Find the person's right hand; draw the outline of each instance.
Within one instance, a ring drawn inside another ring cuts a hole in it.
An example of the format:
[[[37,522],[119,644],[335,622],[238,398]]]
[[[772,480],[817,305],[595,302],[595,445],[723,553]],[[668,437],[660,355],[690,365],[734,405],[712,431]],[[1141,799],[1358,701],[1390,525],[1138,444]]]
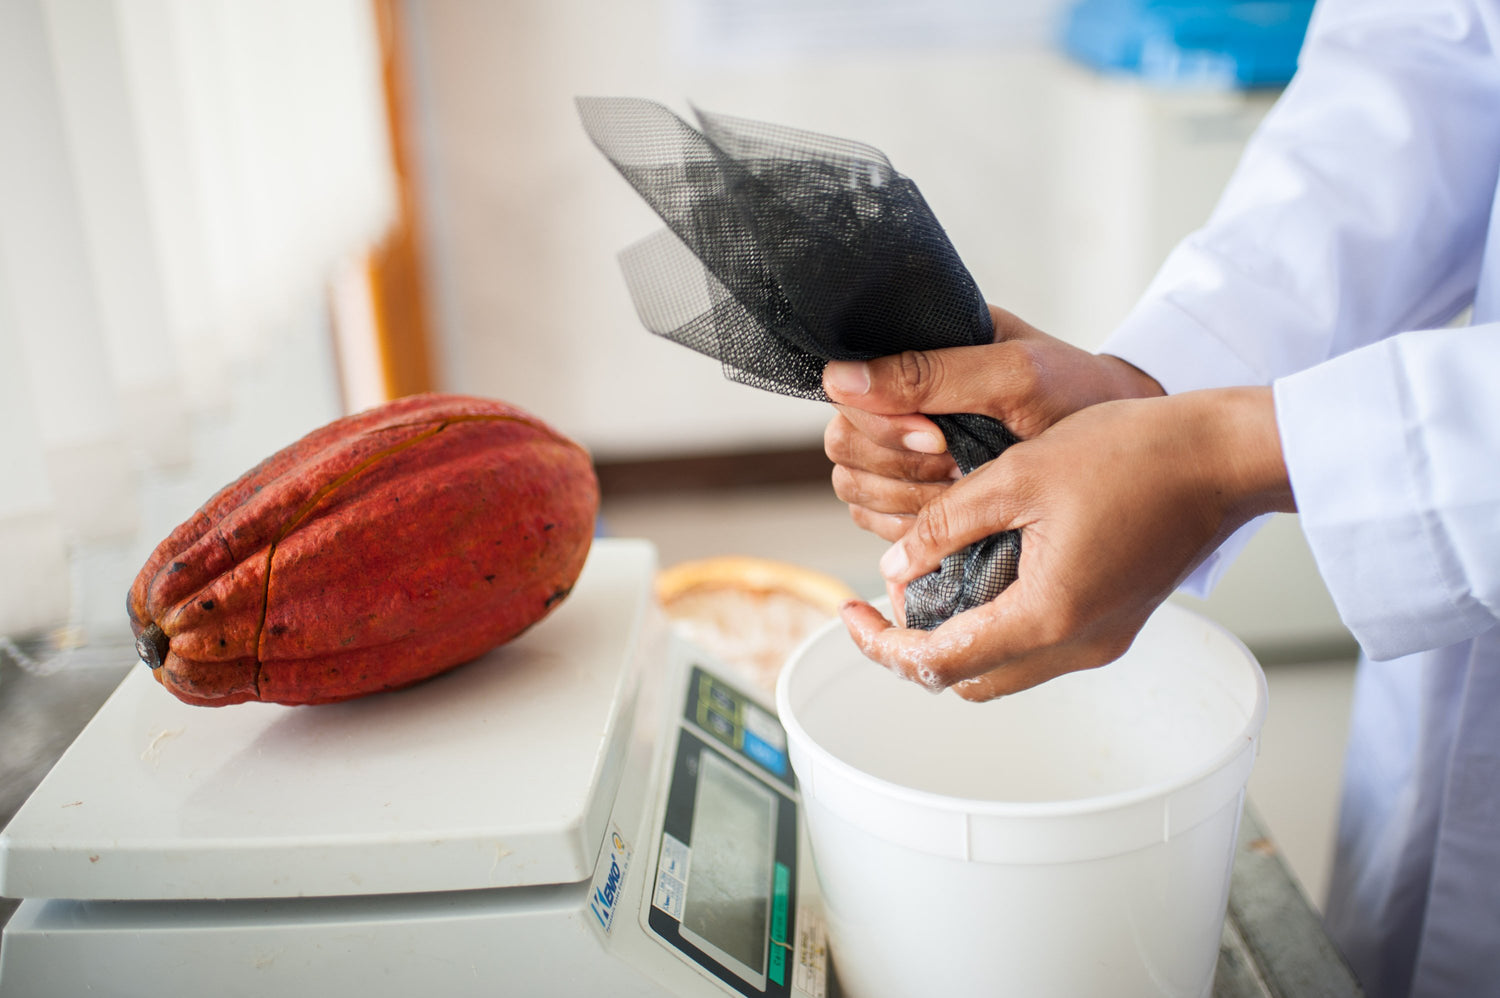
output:
[[[1021,531],[1019,576],[991,601],[958,613],[931,631],[898,626],[867,602],[848,601],[840,613],[856,645],[867,657],[934,692],[951,686],[964,699],[984,700],[1029,688],[1064,673],[1103,665],[1122,655],[1155,608],[1235,529],[1259,514],[1297,509],[1282,451],[1271,388],[1249,387],[1188,392],[1160,399],[1112,401],[1082,409],[1030,440],[1012,446],[925,506],[912,526],[879,561],[896,609],[906,584],[936,569],[944,557],[998,531]]]
[[[995,417],[1020,439],[1030,439],[1059,420],[1087,406],[1109,400],[1163,395],[1157,381],[1119,358],[1087,351],[1045,334],[1005,310],[990,306],[996,334],[993,344],[928,351],[913,351],[864,362],[829,362],[822,384],[838,410],[825,430],[825,451],[835,466],[832,477],[835,493],[848,504],[855,523],[888,541],[898,540],[909,528],[917,512],[959,476],[938,426],[922,414],[976,413]]]

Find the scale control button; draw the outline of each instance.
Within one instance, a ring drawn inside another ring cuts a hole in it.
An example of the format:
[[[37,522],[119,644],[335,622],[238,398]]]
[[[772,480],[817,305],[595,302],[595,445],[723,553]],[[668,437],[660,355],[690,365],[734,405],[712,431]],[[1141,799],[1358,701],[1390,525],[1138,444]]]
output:
[[[743,738],[743,749],[746,755],[776,776],[785,777],[788,770],[785,731],[774,716],[752,704],[747,704],[743,718],[744,729]]]
[[[773,774],[782,778],[786,775],[788,763],[786,754],[774,748],[747,730],[743,738],[743,751],[747,756]]]
[[[786,751],[786,738],[784,729],[773,715],[752,704],[746,704],[743,721],[747,733],[751,733],[777,751]]]
[[[721,685],[712,681],[709,677],[704,676],[702,680],[701,693],[710,705],[732,719],[736,717],[738,713],[739,699],[737,695]]]
[[[705,709],[700,711],[699,721],[705,730],[716,736],[732,747],[736,746],[735,734],[736,728],[734,722],[713,710]]]

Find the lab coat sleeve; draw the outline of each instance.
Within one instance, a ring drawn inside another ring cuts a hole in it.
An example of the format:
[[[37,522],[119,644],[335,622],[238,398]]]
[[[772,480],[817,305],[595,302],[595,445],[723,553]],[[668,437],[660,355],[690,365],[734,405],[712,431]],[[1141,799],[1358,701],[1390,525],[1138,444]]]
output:
[[[1343,620],[1371,658],[1386,659],[1471,638],[1500,625],[1500,395],[1494,380],[1500,369],[1500,322],[1469,327],[1404,333],[1276,381],[1274,392],[1284,454],[1299,501],[1304,531]]]
[[[1500,29],[1500,2],[1473,0],[1324,0],[1315,12],[1296,77],[1252,140],[1209,222],[1175,249],[1134,310],[1101,348],[1151,373],[1169,392],[1244,384],[1270,384],[1406,330],[1442,326],[1473,300],[1500,162],[1500,65],[1493,42]],[[1368,423],[1383,401],[1340,380],[1343,396],[1323,395],[1282,420],[1283,448],[1300,454],[1333,418]],[[1315,486],[1298,465],[1291,472],[1305,531],[1312,535],[1345,501],[1342,489]],[[1205,595],[1254,530],[1254,523],[1235,534],[1194,573],[1184,588]],[[1334,589],[1333,546],[1309,536],[1315,556]],[[1365,455],[1347,451],[1325,456],[1347,471]],[[1333,593],[1343,608],[1359,601]]]

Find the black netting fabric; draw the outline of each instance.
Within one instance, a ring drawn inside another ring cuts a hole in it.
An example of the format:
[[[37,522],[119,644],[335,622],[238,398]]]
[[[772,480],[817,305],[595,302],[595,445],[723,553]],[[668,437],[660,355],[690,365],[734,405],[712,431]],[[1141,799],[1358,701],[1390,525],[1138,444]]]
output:
[[[783,394],[828,401],[820,384],[828,360],[864,360],[901,352],[990,343],[994,332],[985,300],[914,183],[894,169],[882,152],[858,142],[772,124],[697,111],[698,129],[656,102],[631,98],[579,98],[578,110],[590,138],[664,221],[667,227],[621,253],[622,270],[640,318],[649,331],[719,360],[728,379]],[[990,600],[1017,576],[1020,535],[1007,531],[946,558],[940,569],[906,587],[906,626],[931,630],[950,616]],[[962,472],[969,473],[1016,440],[1002,424],[986,415],[934,415]]]

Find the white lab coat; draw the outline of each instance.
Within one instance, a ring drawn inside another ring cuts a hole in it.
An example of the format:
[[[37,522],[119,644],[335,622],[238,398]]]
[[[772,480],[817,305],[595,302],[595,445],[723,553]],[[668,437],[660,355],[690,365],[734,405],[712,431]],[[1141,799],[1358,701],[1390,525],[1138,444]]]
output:
[[[1371,996],[1500,997],[1500,193],[1500,0],[1320,0],[1295,79],[1253,140],[1209,223],[1175,250],[1138,306],[1103,348],[1152,373],[1169,392],[1237,384],[1273,384],[1282,443],[1304,532],[1341,615],[1366,652],[1358,673],[1327,925]],[[1201,567],[1197,581],[1208,582],[1237,548],[1237,536]],[[1460,328],[1447,328],[1472,305]]]

